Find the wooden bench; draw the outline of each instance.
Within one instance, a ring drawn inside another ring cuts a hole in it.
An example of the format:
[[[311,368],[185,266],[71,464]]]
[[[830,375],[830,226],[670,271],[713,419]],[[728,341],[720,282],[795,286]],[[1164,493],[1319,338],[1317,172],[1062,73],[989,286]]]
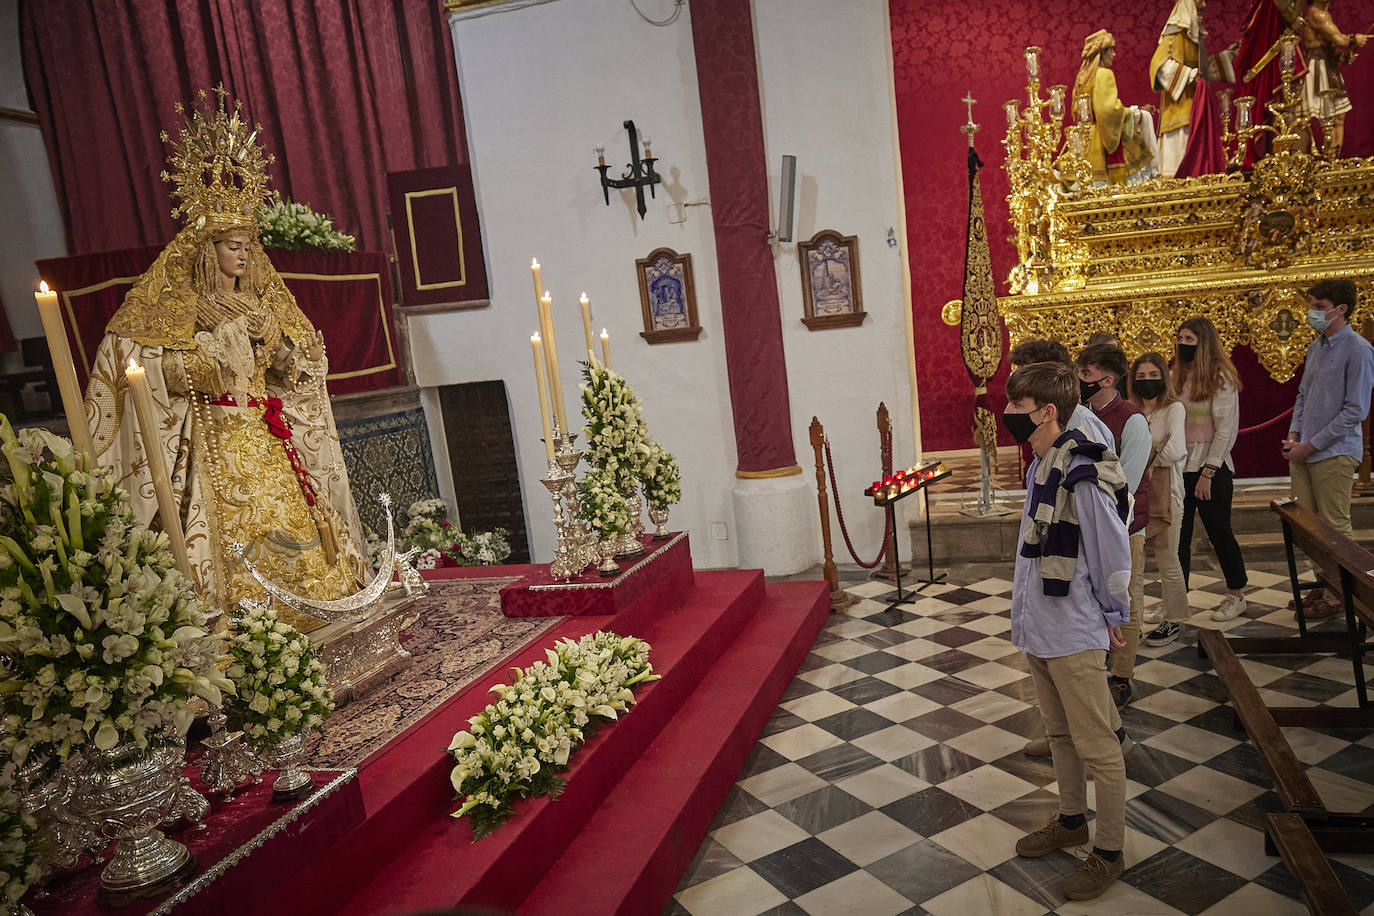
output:
[[[1267,815],[1265,852],[1281,856],[1301,886],[1304,901],[1312,913],[1346,916],[1356,912],[1324,854],[1328,852],[1374,852],[1374,818],[1328,810],[1280,728],[1285,727],[1369,727],[1374,722],[1364,678],[1363,657],[1368,648],[1368,624],[1374,621],[1374,556],[1293,500],[1281,498],[1271,505],[1282,525],[1299,629],[1298,636],[1273,638],[1229,638],[1217,630],[1199,630],[1198,652],[1208,658],[1230,699],[1237,722],[1244,729],[1270,775],[1285,813]],[[1355,672],[1358,708],[1268,707],[1246,673],[1238,654],[1288,654],[1333,653],[1349,656]],[[1302,609],[1302,591],[1324,584],[1342,605],[1344,632],[1309,633]],[[1297,577],[1296,551],[1300,548],[1312,561],[1318,582],[1302,584]]]
[[[1298,881],[1305,905],[1314,916],[1356,916],[1356,911],[1325,855],[1302,818],[1296,814],[1271,814],[1266,815],[1267,841],[1272,843],[1290,871]]]

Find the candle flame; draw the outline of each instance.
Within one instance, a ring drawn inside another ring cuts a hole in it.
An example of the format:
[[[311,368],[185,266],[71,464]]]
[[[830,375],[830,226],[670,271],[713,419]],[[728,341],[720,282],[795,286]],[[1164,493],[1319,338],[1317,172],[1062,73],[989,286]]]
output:
[[[581,294],[580,299],[581,302],[590,302],[586,292],[584,290]]]
[[[531,263],[531,269],[537,269],[540,267],[539,263],[536,258],[532,258]]]
[[[541,342],[541,338],[540,333],[536,332],[532,334],[530,338],[532,342]]]
[[[545,291],[541,297],[541,301],[551,303],[551,292]]]
[[[44,294],[48,294],[50,291],[49,287],[45,280],[40,282],[39,291]]]
[[[605,338],[609,337],[608,330],[605,328],[603,328],[600,333],[601,337]]]
[[[127,369],[133,371],[143,371],[133,356],[129,356]]]

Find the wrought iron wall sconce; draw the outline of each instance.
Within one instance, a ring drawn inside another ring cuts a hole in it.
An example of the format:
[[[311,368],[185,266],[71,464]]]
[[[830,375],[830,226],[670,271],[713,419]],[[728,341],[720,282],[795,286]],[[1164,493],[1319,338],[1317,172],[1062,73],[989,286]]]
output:
[[[614,188],[619,189],[634,188],[637,202],[637,210],[641,219],[645,218],[646,208],[644,189],[648,187],[651,197],[655,196],[653,187],[662,181],[654,169],[655,159],[652,154],[648,136],[640,137],[633,122],[628,120],[622,123],[628,133],[631,157],[626,169],[619,179],[609,179],[607,173],[610,168],[605,161],[605,147],[600,145],[596,147],[600,177],[605,201],[609,205],[609,189]],[[645,150],[642,159],[638,150],[641,142]]]

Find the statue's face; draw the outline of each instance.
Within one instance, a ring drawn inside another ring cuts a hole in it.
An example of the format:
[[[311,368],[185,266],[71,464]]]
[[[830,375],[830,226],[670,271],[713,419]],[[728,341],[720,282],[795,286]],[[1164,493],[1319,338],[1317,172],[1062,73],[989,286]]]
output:
[[[235,233],[214,243],[218,267],[221,273],[227,277],[237,279],[246,275],[248,266],[250,243],[249,236],[245,233]]]
[[[1114,62],[1115,56],[1115,47],[1110,47],[1103,51],[1100,56],[1100,62],[1103,67],[1111,68]]]

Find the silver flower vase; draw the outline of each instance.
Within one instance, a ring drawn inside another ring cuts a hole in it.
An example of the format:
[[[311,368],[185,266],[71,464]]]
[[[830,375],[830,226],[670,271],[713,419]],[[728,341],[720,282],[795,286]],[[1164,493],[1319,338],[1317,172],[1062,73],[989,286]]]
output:
[[[597,567],[599,574],[604,577],[613,577],[619,572],[619,567],[615,560],[620,538],[605,538],[598,543],[601,561]]]
[[[161,896],[182,883],[196,871],[196,859],[182,843],[166,838],[156,826],[174,817],[179,805],[185,805],[180,778],[184,755],[129,745],[103,751],[93,748],[83,749],[83,757],[72,772],[73,793],[67,805],[68,811],[93,827],[104,839],[117,841],[113,855],[101,873],[98,903],[118,908]]]
[[[273,785],[273,801],[278,803],[295,801],[310,795],[315,789],[313,777],[309,772],[298,767],[305,756],[305,738],[302,731],[284,739],[269,751],[269,761],[280,773]]]
[[[645,552],[640,537],[643,531],[642,518],[642,501],[637,487],[624,494],[629,507],[631,518],[631,523],[628,531],[618,539],[617,544],[616,556],[623,558],[637,557]]]
[[[669,516],[669,510],[666,506],[661,508],[650,505],[648,512],[650,520],[655,526],[653,536],[655,540],[663,540],[670,537],[670,533],[667,527],[667,523]]]

